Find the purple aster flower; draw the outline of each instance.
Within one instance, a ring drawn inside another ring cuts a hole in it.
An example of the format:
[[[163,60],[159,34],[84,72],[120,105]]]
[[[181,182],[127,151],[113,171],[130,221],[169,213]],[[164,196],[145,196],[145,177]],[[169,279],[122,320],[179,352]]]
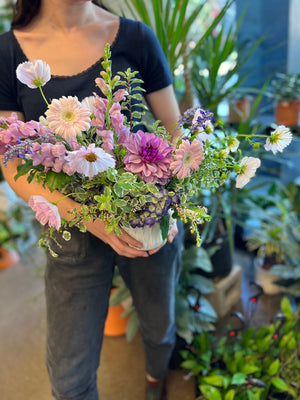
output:
[[[167,141],[160,137],[155,136],[153,133],[146,133],[140,130],[136,133],[131,135],[126,145],[126,149],[128,153],[124,158],[125,170],[138,174],[145,182],[157,182],[162,184],[166,183],[167,179],[171,176],[170,165],[172,158],[170,154],[173,149],[169,145]]]
[[[57,230],[59,230],[61,226],[61,218],[57,207],[41,196],[34,195],[30,197],[28,203],[32,210],[36,212],[36,219],[43,225],[47,224],[51,227],[53,227]]]

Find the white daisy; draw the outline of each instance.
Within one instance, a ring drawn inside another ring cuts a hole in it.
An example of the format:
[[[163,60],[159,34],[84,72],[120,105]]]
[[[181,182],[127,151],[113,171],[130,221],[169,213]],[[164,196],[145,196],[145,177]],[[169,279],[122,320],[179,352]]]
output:
[[[88,108],[83,107],[76,96],[74,97],[69,96],[67,97],[64,96],[59,99],[54,99],[47,109],[46,114],[48,124],[52,131],[60,135],[67,140],[77,136],[81,136],[82,131],[88,130],[90,126],[90,112]]]
[[[236,179],[236,186],[237,188],[241,188],[245,186],[255,174],[258,167],[260,167],[261,163],[260,159],[253,157],[249,157],[245,156],[241,161],[240,164],[241,169]]]
[[[70,169],[74,171],[82,174],[90,178],[106,170],[111,167],[115,167],[115,159],[111,155],[107,153],[101,148],[95,147],[95,144],[90,144],[86,150],[83,146],[80,150],[68,152],[66,159]]]
[[[269,138],[267,138],[266,143],[264,146],[267,151],[270,150],[275,154],[279,151],[280,152],[291,143],[292,138],[292,134],[288,128],[283,125],[280,125],[272,132]]]

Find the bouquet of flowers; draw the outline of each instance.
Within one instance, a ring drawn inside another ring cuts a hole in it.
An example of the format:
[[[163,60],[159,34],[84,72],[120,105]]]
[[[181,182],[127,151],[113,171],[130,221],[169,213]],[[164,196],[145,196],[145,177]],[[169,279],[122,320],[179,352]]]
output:
[[[21,122],[16,115],[0,119],[0,150],[4,165],[17,157],[22,158],[15,179],[26,174],[28,182],[38,182],[51,191],[57,190],[64,195],[59,201],[71,196],[79,205],[70,212],[70,218],[64,219],[60,217],[57,206],[40,196],[31,196],[29,203],[40,223],[49,227],[48,238],[59,230],[67,241],[70,237],[69,227],[76,226],[82,231],[86,230],[84,223],[99,218],[106,222],[107,232],[113,231],[118,235],[122,233],[120,226],[131,235],[138,231],[146,231],[153,237],[153,229],[162,241],[167,237],[171,217],[189,223],[200,241],[197,226],[209,217],[206,209],[197,203],[197,193],[203,186],[210,188],[221,186],[234,172],[236,176],[236,187],[243,187],[255,173],[260,164],[260,159],[241,155],[238,151],[239,141],[237,136],[230,136],[221,130],[215,130],[216,123],[211,112],[197,107],[187,110],[178,121],[179,139],[175,142],[157,120],[150,129],[150,133],[137,128],[141,118],[141,80],[137,78],[137,72],[129,69],[112,77],[110,48],[107,44],[102,64],[103,70],[95,82],[102,93],[102,97],[95,93],[81,102],[75,97],[70,96],[52,100],[49,105],[41,89],[51,78],[49,65],[40,60],[20,64],[16,72],[18,79],[31,88],[39,88],[48,106],[44,116],[38,121]],[[280,151],[291,142],[291,134],[287,128],[280,126],[268,137],[265,148],[274,152]],[[40,244],[48,245],[45,237]],[[248,140],[252,143],[252,135]]]

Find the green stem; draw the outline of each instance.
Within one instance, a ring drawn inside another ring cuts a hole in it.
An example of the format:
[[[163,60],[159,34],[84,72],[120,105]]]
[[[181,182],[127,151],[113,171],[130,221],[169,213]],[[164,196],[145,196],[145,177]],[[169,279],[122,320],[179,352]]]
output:
[[[49,105],[49,104],[45,96],[41,87],[42,86],[38,86],[41,94],[43,98],[47,105],[48,107]]]
[[[57,206],[57,204],[66,198],[67,198],[73,195],[84,195],[88,196],[88,194],[87,193],[73,192],[75,193],[70,193],[64,196],[56,202],[52,203]]]

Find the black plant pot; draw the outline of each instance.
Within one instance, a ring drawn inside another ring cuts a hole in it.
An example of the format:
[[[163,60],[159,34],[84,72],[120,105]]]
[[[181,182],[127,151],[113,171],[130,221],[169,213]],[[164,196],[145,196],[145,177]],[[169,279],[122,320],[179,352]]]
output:
[[[180,336],[176,335],[176,341],[175,346],[173,350],[169,364],[169,369],[173,370],[177,370],[181,368],[181,364],[184,360],[181,355],[180,352],[180,351],[188,349],[188,345],[186,341],[182,338]]]
[[[210,243],[203,243],[204,249],[208,250],[213,247],[219,247],[210,258],[213,268],[212,272],[199,271],[200,274],[206,277],[211,278],[223,278],[230,274],[232,267],[232,257],[230,249],[229,238],[227,232],[223,235],[219,235],[215,237]]]

